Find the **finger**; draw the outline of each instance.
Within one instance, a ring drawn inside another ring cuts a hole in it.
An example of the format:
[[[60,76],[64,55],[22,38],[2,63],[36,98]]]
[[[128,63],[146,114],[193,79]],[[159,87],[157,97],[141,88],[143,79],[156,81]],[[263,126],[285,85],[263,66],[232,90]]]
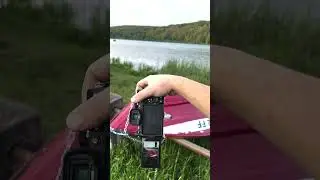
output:
[[[86,101],[87,97],[87,90],[93,88],[94,88],[96,83],[101,82],[109,81],[109,55],[105,55],[97,60],[89,66],[86,72],[82,87],[82,102]]]
[[[88,100],[81,104],[70,113],[69,114],[66,121],[67,123],[68,128],[77,131],[83,130],[95,127],[103,121],[109,118],[109,113],[110,92],[109,88],[108,88],[103,91],[97,94]]]
[[[109,71],[110,59],[109,54],[108,54],[101,57],[92,64],[89,67],[89,71],[90,69],[92,73],[96,80],[103,82],[109,80]]]
[[[148,77],[145,78],[139,81],[136,85],[135,93],[136,92],[138,91],[136,90],[140,90],[144,88],[148,85]]]
[[[143,88],[145,87],[136,86],[135,93],[139,93],[137,92],[143,90]]]
[[[170,96],[174,96],[178,94],[175,92],[175,91],[171,90],[168,94]]]
[[[153,88],[149,87],[146,87],[146,88],[140,91],[131,98],[131,102],[133,103],[137,103],[143,100],[144,99],[149,97],[153,95],[154,91]]]

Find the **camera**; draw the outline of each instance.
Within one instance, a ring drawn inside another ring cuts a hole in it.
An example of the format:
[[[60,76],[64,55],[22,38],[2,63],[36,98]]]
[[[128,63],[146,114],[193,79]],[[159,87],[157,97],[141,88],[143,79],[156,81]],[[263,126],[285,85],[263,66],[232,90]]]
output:
[[[73,147],[66,152],[63,158],[63,165],[62,172],[61,176],[62,180],[102,180],[109,179],[109,150],[110,152],[109,143],[109,121],[104,121],[100,127],[95,128],[84,131],[79,132],[77,136],[79,146]],[[89,99],[109,86],[108,82],[103,84],[99,84],[96,88],[90,89],[87,92],[87,99]]]
[[[130,112],[129,119],[129,123],[132,125],[139,126],[139,135],[142,139],[141,158],[141,167],[146,168],[160,168],[161,152],[161,144],[163,137],[163,130],[164,108],[164,97],[157,97],[154,96],[147,98],[138,103],[134,104]]]
[[[94,180],[107,179],[104,177],[108,177],[103,174],[103,172],[107,170],[103,168],[103,163],[105,163],[101,159],[99,151],[93,149],[87,148],[78,148],[67,152],[64,156],[63,167],[63,177],[62,175],[63,180]]]

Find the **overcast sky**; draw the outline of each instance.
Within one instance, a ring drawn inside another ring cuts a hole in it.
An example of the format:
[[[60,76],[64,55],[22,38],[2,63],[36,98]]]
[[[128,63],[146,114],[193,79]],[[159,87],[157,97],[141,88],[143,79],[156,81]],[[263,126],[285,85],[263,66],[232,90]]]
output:
[[[172,24],[178,24],[198,21],[201,20],[210,20],[210,0],[110,0],[110,26],[129,25],[137,25],[160,26],[164,26]]]

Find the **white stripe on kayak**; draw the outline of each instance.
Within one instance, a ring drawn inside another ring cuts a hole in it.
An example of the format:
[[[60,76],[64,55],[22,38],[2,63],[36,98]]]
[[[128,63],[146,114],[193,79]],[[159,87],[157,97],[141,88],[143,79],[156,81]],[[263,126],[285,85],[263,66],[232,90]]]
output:
[[[183,133],[187,134],[189,133],[207,130],[211,129],[210,128],[210,119],[208,118],[201,118],[203,119],[198,119],[181,123],[167,126],[164,127],[164,134],[178,134]]]

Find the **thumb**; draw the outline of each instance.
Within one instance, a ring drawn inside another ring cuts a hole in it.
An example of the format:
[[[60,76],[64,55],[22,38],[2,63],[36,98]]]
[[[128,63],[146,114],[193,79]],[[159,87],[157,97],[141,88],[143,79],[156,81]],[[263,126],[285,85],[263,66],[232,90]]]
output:
[[[149,97],[152,96],[154,91],[153,90],[149,85],[149,87],[147,86],[146,88],[140,91],[131,98],[131,102],[133,103],[137,103],[143,100],[144,99]]]
[[[94,96],[87,101],[81,104],[71,112],[69,114],[66,120],[67,126],[71,129],[75,131],[83,130],[91,128],[101,123],[101,122],[109,117],[108,112],[109,114],[109,105],[110,97],[109,88],[108,88]]]

